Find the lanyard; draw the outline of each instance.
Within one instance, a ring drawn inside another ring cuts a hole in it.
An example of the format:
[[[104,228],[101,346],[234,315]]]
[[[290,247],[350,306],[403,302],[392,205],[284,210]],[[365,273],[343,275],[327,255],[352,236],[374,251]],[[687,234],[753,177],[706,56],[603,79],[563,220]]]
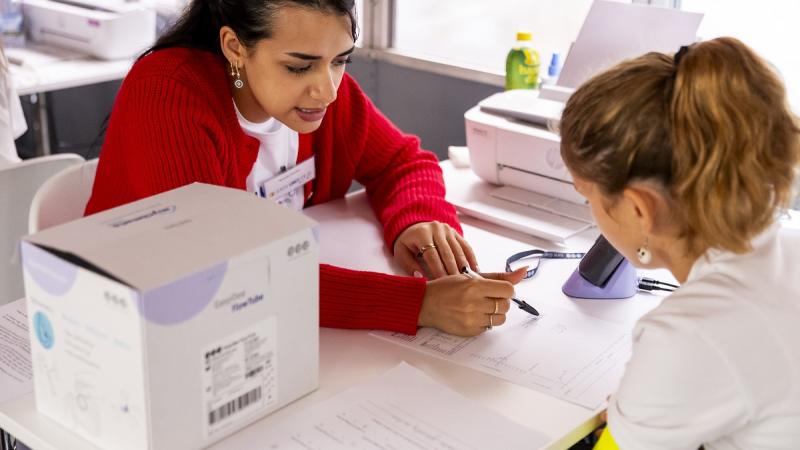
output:
[[[506,261],[505,268],[506,272],[512,272],[511,264],[525,258],[533,258],[536,262],[533,268],[527,270],[525,277],[525,279],[532,278],[537,272],[542,259],[581,259],[586,253],[575,252],[571,253],[567,252],[554,252],[535,249],[517,253],[509,257]]]

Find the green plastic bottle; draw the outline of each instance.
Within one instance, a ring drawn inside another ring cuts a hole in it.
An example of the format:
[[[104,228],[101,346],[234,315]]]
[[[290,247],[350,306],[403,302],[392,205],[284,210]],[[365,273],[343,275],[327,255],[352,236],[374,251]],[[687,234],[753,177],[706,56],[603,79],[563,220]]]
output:
[[[539,76],[540,60],[538,52],[530,46],[532,36],[530,32],[518,32],[516,44],[508,53],[506,61],[506,79],[505,90],[518,89],[534,89],[538,87],[539,81]]]

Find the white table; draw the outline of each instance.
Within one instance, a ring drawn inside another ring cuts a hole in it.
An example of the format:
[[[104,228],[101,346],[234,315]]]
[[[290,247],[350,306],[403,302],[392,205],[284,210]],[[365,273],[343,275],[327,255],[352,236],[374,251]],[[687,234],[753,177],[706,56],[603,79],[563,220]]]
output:
[[[97,59],[69,50],[39,44],[29,43],[23,48],[5,48],[6,55],[10,63],[10,72],[19,96],[35,94],[37,109],[34,127],[37,133],[37,143],[42,154],[50,154],[49,127],[47,116],[46,92],[88,85],[121,79],[127,74],[133,62],[131,59],[107,61]]]
[[[439,382],[519,423],[545,433],[550,440],[545,449],[566,449],[599,425],[599,413],[482,373],[413,351],[370,336],[369,331],[329,329],[323,328],[320,334],[320,385],[319,389],[213,446],[214,449],[235,449],[258,448],[260,433],[279,417],[295,413],[386,371],[403,360],[424,371]],[[362,192],[306,211],[321,223],[321,261],[351,268],[396,272],[396,268],[387,260],[388,253],[383,244],[380,230]],[[545,260],[535,278],[518,284],[517,294],[543,310],[553,304],[631,327],[637,318],[658,304],[662,296],[645,294],[626,300],[571,300],[561,293],[561,285],[576,266],[578,260]],[[36,411],[32,393],[0,406],[0,426],[36,450],[91,449],[95,447]],[[557,250],[563,247],[464,216],[463,221],[466,236],[476,251],[482,271],[502,271],[507,256],[534,246]],[[473,195],[486,187],[467,169],[454,169],[446,161],[443,166],[451,195]],[[567,242],[566,247],[575,250],[586,250],[594,240],[597,231],[590,231]],[[501,327],[490,332],[503,332]],[[660,279],[668,279],[660,272]],[[360,255],[357,261],[351,255]]]

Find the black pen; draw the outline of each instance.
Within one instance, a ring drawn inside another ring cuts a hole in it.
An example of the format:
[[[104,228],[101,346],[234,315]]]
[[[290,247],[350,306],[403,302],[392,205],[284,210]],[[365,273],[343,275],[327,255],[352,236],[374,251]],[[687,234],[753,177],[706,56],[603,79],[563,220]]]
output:
[[[537,317],[540,315],[539,313],[534,307],[522,300],[515,298],[512,297],[511,300],[515,302],[518,306],[520,310],[521,309],[527,312],[532,315]]]
[[[519,308],[528,313],[534,316],[539,316],[539,313],[534,307],[522,300],[512,297],[511,300],[516,303]],[[459,272],[471,278],[480,279],[484,278],[479,274],[470,269],[468,266],[463,266]]]

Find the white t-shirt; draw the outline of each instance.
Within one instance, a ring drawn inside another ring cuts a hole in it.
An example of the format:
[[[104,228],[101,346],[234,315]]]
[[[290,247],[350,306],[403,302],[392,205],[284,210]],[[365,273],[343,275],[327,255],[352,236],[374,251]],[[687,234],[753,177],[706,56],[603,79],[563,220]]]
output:
[[[299,134],[272,117],[263,123],[253,123],[243,117],[234,103],[238,120],[241,127],[246,134],[259,140],[260,144],[258,155],[252,169],[246,179],[246,189],[250,192],[258,194],[263,183],[277,175],[295,166],[297,161],[299,142]],[[304,202],[304,193],[301,186],[293,192],[282,204],[296,210],[302,210]]]
[[[684,285],[638,322],[633,333],[633,354],[617,392],[610,399],[608,421],[611,434],[621,449],[696,449],[703,444],[707,450],[728,449],[800,449],[800,231],[773,226],[753,240],[754,251],[741,255],[711,249],[694,264]]]
[[[23,134],[27,129],[27,127],[19,98],[13,86],[10,73],[8,71],[8,61],[1,55],[3,59],[0,63],[0,166],[4,163],[11,163],[20,161],[15,145],[14,140]]]

